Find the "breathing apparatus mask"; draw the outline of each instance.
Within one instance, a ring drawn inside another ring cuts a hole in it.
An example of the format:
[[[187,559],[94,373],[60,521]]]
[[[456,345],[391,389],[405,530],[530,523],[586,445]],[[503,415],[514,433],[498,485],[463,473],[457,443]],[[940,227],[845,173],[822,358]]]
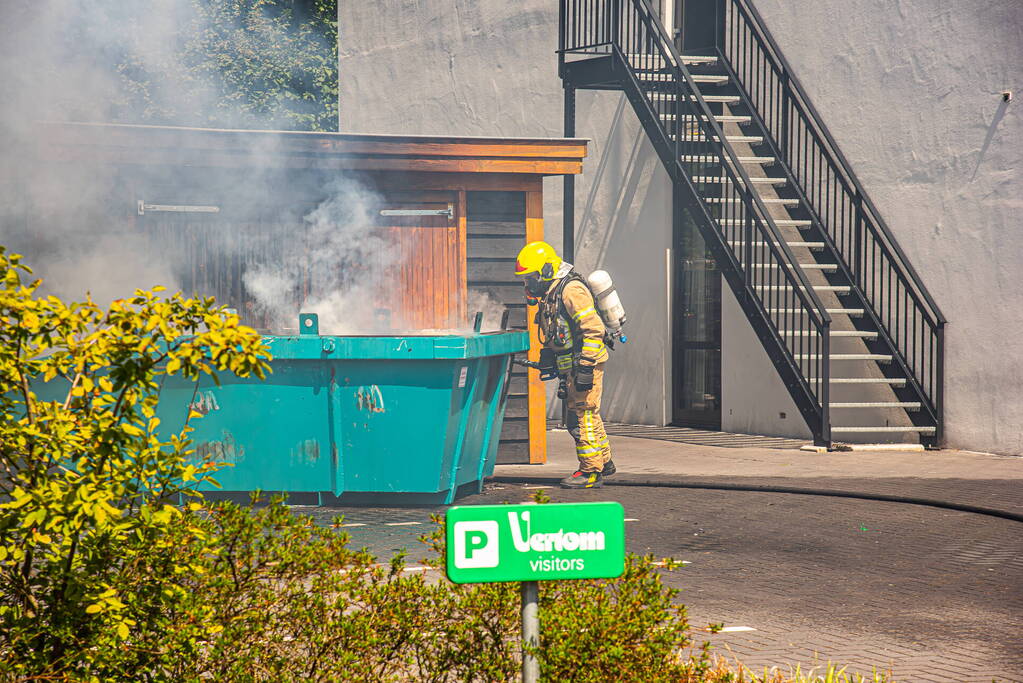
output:
[[[523,276],[527,296],[534,299],[542,298],[549,288],[554,276],[552,265],[548,263],[544,265],[540,272],[533,272]]]

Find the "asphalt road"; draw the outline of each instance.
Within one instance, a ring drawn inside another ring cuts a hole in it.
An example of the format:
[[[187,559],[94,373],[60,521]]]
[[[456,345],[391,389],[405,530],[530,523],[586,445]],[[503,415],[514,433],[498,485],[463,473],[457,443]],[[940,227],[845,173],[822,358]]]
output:
[[[1023,681],[1023,524],[981,515],[908,504],[792,494],[610,486],[590,491],[547,490],[555,502],[616,500],[624,504],[629,551],[691,562],[664,578],[680,590],[694,626],[724,622],[729,631],[708,637],[723,654],[732,653],[749,666],[801,664],[804,669],[831,661],[849,665],[849,671],[891,670],[898,681]],[[366,547],[383,559],[405,548],[414,562],[427,552],[415,538],[431,529],[430,514],[444,508],[300,508],[325,524],[336,514],[343,514],[354,545]],[[531,487],[489,484],[485,493],[460,500],[459,504],[519,503],[530,499]]]

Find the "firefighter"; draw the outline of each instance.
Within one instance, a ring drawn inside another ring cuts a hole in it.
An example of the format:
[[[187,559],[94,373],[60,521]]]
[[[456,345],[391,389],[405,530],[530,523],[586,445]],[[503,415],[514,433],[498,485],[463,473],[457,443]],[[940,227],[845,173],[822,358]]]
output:
[[[575,440],[579,465],[577,470],[559,483],[565,488],[594,488],[603,486],[603,478],[615,472],[608,438],[599,412],[605,363],[609,356],[605,341],[606,329],[586,281],[545,242],[528,243],[519,253],[516,262],[516,275],[523,279],[528,303],[539,307],[536,317],[540,342],[543,346],[541,364],[549,369],[548,376],[557,376],[560,382],[558,396],[567,402],[570,413],[570,431]]]

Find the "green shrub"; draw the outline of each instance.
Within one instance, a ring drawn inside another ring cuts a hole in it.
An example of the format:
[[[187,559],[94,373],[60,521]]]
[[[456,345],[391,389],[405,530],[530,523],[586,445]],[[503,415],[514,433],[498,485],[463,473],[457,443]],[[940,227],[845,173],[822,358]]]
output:
[[[30,271],[0,246],[0,465],[0,666],[9,676],[91,676],[95,667],[112,668],[158,654],[138,652],[131,634],[172,618],[177,598],[174,581],[193,572],[204,552],[216,552],[202,526],[189,521],[195,511],[168,504],[207,476],[213,467],[192,465],[186,431],[161,442],[155,413],[160,377],[177,373],[193,379],[218,371],[264,376],[266,354],[257,334],[205,300],[187,299],[178,294],[164,299],[143,290],[103,311],[90,301],[67,305],[56,298],[35,296],[39,283],[22,281]],[[34,393],[46,389],[60,396],[45,401]]]
[[[0,246],[0,465],[0,680],[7,681],[463,681],[508,681],[517,678],[521,654],[518,583],[454,585],[434,572],[409,572],[401,555],[382,565],[364,551],[352,549],[339,519],[330,527],[315,526],[310,518],[292,513],[280,498],[253,506],[205,502],[190,488],[214,474],[213,464],[196,464],[187,429],[162,441],[154,417],[161,377],[179,372],[192,379],[220,371],[263,377],[268,356],[257,335],[208,301],[141,291],[103,311],[90,302],[67,305],[52,297],[36,297],[37,283],[22,282],[26,269]],[[630,556],[619,579],[542,583],[540,663],[544,680],[720,682],[762,679],[711,661],[708,644],[694,645],[684,606],[675,604],[677,592],[663,584],[660,571],[677,567],[673,562]],[[443,569],[443,520],[426,540],[433,569]],[[57,399],[41,400],[42,388],[62,388]]]

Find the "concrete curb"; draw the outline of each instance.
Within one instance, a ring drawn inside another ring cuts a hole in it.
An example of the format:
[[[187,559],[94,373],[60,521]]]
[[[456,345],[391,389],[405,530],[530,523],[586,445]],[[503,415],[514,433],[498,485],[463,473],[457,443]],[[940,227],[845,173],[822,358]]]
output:
[[[1023,523],[1023,514],[988,507],[972,505],[937,499],[822,488],[748,484],[730,484],[668,475],[652,478],[618,474],[614,479],[605,480],[605,486],[619,486],[694,489],[778,493],[862,499],[920,505],[985,515]],[[486,480],[493,483],[558,485],[559,478],[518,476],[495,476]]]

